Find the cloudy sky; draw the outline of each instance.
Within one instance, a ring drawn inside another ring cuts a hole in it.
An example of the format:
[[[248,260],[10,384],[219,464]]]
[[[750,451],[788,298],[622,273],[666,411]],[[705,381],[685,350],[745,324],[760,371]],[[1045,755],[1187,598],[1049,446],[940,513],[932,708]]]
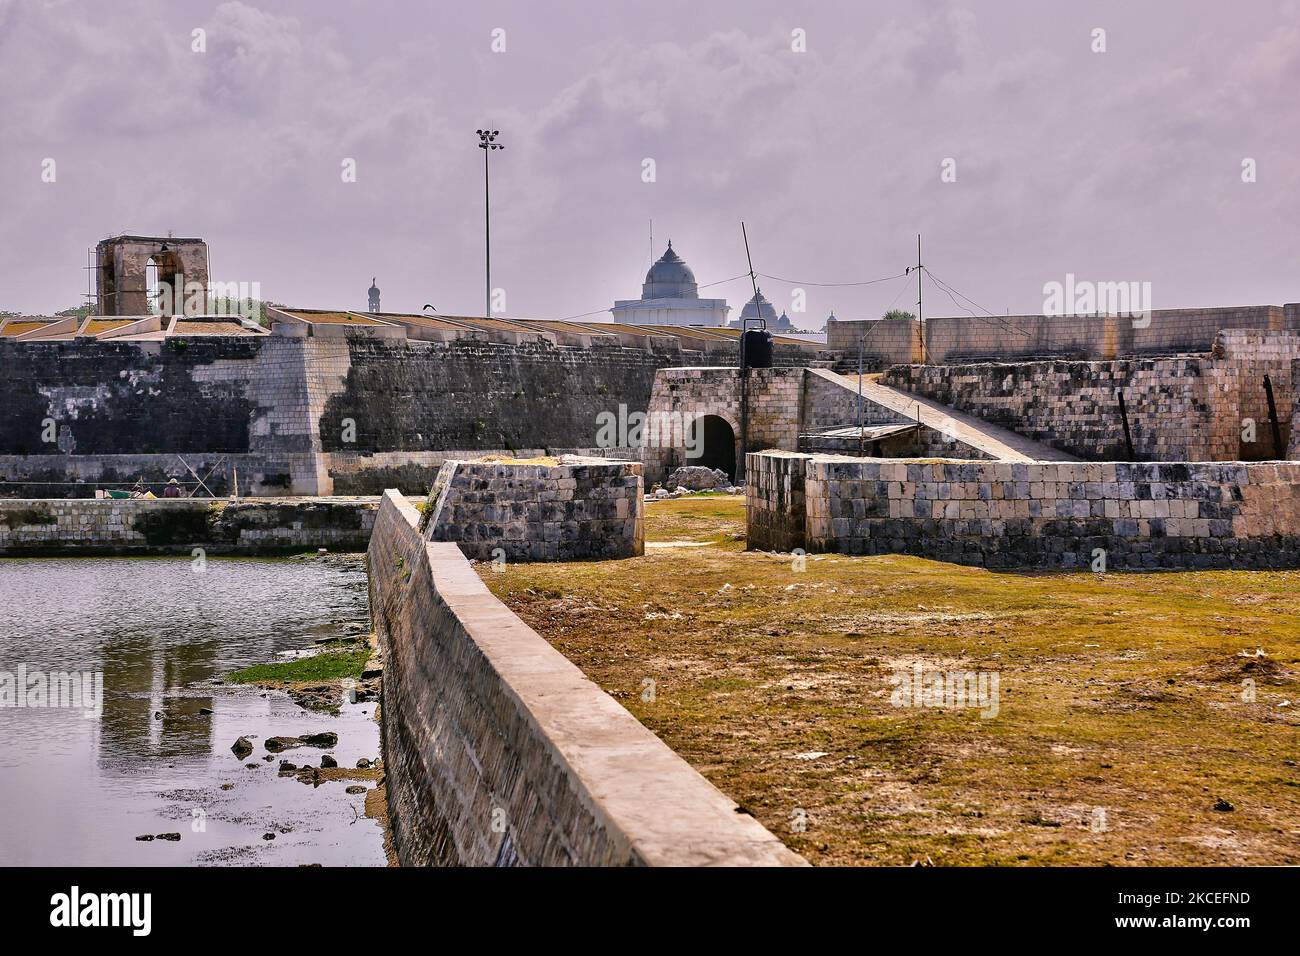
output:
[[[373,274],[389,310],[416,310],[427,301],[449,315],[483,310],[482,156],[474,129],[490,123],[508,148],[493,157],[493,278],[513,316],[564,317],[608,308],[614,299],[636,297],[650,259],[649,220],[658,254],[669,237],[703,285],[746,271],[739,222],[747,223],[756,268],[767,296],[787,309],[795,286],[807,290],[807,312],[791,314],[799,325],[819,328],[831,307],[842,318],[872,317],[916,299],[910,282],[834,286],[899,274],[915,257],[915,234],[923,233],[928,267],[992,312],[1040,312],[1044,284],[1072,273],[1082,279],[1151,281],[1154,307],[1300,301],[1300,5],[1292,0],[1159,0],[1075,3],[704,0],[408,3],[397,0],[0,0],[0,309],[41,314],[80,302],[87,246],[118,232],[205,237],[216,279],[260,283],[264,297],[294,305],[361,309]],[[748,280],[706,289],[740,307]],[[927,289],[927,314],[958,314],[938,289]],[[44,160],[55,159],[56,182],[42,182]],[[342,163],[356,160],[356,182],[343,182]],[[197,28],[206,31],[206,52],[193,52]],[[1244,160],[1254,160],[1255,182],[1243,182]],[[654,182],[643,182],[644,160],[654,159]]]

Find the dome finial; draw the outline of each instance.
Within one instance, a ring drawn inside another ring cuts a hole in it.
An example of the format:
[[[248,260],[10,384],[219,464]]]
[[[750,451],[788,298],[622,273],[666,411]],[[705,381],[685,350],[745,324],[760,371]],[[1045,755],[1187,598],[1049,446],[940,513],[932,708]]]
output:
[[[686,264],[675,251],[670,240],[665,252],[651,267],[642,286],[642,300],[665,297],[674,298],[698,298],[696,281],[693,273]]]

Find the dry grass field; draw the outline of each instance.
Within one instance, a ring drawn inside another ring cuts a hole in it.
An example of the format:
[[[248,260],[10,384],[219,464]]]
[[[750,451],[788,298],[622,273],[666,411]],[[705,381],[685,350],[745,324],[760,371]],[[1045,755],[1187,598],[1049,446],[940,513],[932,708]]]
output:
[[[614,562],[516,565],[482,577],[498,596],[704,775],[811,862],[824,865],[1298,864],[1300,856],[1300,572],[1195,572],[1136,574],[1007,574],[907,557],[808,556],[802,571],[790,556],[744,551],[743,498],[693,497],[647,504],[647,555]],[[998,677],[997,716],[972,708],[896,706],[891,677],[919,665],[928,672],[975,672]]]

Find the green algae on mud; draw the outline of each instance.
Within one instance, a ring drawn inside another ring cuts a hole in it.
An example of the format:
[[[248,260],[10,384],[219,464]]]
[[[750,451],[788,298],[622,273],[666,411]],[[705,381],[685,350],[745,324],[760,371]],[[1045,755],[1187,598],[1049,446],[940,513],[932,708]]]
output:
[[[225,677],[226,682],[244,684],[287,684],[351,679],[355,680],[360,678],[371,652],[367,645],[354,648],[329,650],[293,660],[253,665],[234,672]]]

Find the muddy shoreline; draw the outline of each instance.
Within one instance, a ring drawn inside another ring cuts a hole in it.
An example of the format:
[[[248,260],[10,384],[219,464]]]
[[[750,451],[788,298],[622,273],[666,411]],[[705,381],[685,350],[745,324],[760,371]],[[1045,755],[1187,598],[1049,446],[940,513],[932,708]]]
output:
[[[190,561],[167,558],[89,558],[0,562],[0,634],[0,670],[89,674],[103,685],[91,705],[0,707],[0,861],[28,866],[382,866],[387,863],[382,822],[379,705],[378,673],[357,680],[349,698],[339,676],[361,677],[368,658],[369,611],[364,556],[306,554],[294,559],[212,558],[198,571]],[[232,683],[227,678],[241,670],[262,669],[274,674],[309,656],[316,661],[311,681]],[[334,733],[333,747],[290,747],[272,754],[266,740]],[[230,749],[240,736],[250,745],[241,760]],[[348,666],[332,671],[319,668],[333,659]],[[295,769],[280,777],[281,760]]]
[[[398,865],[389,818],[386,783],[381,752],[373,758],[361,757],[353,767],[340,766],[333,753],[337,746],[337,736],[326,728],[312,734],[268,737],[260,742],[242,735],[232,746],[237,755],[244,750],[246,765],[258,759],[275,766],[278,777],[289,777],[314,788],[343,782],[346,795],[365,794],[362,814],[382,829],[384,854],[388,867]],[[356,647],[366,648],[370,652],[358,678],[342,677],[330,681],[263,678],[247,683],[266,694],[283,694],[304,711],[320,718],[322,729],[345,705],[373,703],[372,719],[377,730],[382,714],[382,659],[375,634],[352,633],[345,637],[320,639],[315,654],[302,655],[297,661],[310,661],[313,657]],[[336,737],[333,744],[317,741],[313,737]]]

